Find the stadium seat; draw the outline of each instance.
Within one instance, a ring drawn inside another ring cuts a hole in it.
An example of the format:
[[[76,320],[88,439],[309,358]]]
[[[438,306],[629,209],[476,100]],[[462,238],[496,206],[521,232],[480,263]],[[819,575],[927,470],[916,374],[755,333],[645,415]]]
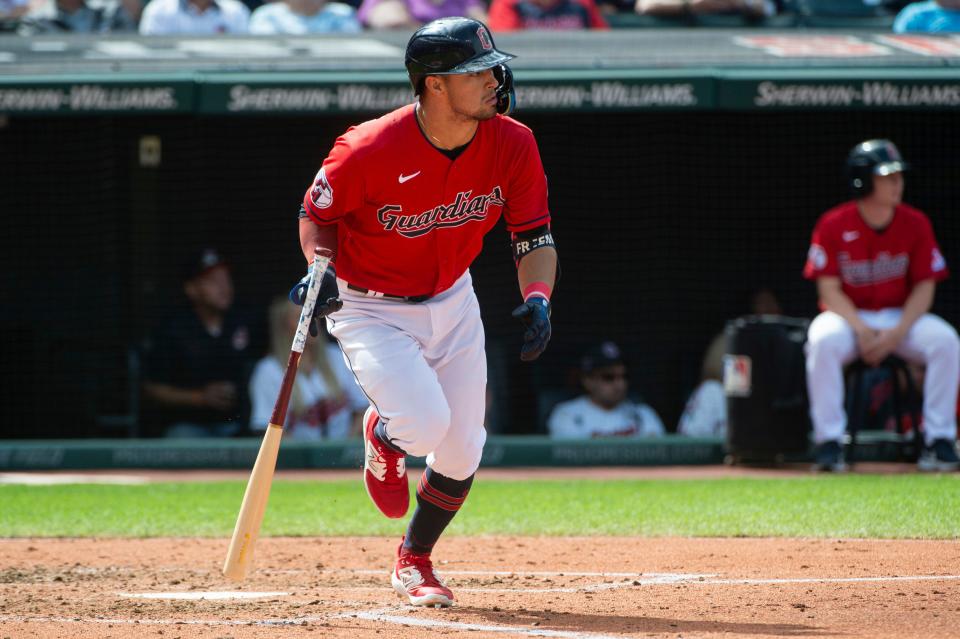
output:
[[[553,388],[546,388],[539,391],[537,395],[537,434],[548,434],[548,430],[547,426],[550,415],[556,405],[562,402],[574,399],[580,394],[569,389]]]
[[[141,359],[139,350],[133,346],[124,350],[116,349],[96,353],[97,386],[92,395],[96,398],[95,419],[98,436],[123,436],[135,438],[140,436],[140,401]]]
[[[802,26],[810,28],[855,28],[889,30],[892,26],[896,14],[883,2],[868,3],[863,0],[797,0],[797,7]]]
[[[615,29],[634,28],[685,28],[693,26],[690,18],[686,16],[680,17],[666,17],[642,15],[632,12],[620,12],[604,16],[611,28]]]
[[[623,12],[604,16],[610,27],[615,29],[634,28],[688,28],[692,27],[705,28],[791,28],[797,25],[797,15],[791,10],[786,10],[778,15],[764,18],[753,18],[740,15],[692,15],[671,17],[642,15],[631,12]]]

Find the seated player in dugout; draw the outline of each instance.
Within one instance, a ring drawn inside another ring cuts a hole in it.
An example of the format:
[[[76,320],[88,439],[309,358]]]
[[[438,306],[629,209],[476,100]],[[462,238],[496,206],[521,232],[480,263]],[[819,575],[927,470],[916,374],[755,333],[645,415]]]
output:
[[[803,275],[816,282],[821,312],[813,321],[808,332],[806,371],[816,450],[815,470],[839,472],[845,470],[842,442],[847,423],[844,407],[843,367],[858,358],[874,366],[892,354],[926,366],[923,394],[923,424],[925,447],[917,464],[921,471],[955,471],[960,465],[956,450],[956,405],[960,368],[960,340],[954,327],[930,312],[937,282],[947,278],[948,269],[935,238],[932,225],[924,213],[902,202],[906,165],[895,145],[887,140],[869,140],[854,146],[847,159],[847,174],[854,199],[825,212],[815,226]]]
[[[636,402],[628,397],[629,384],[627,366],[619,348],[614,342],[606,341],[585,352],[580,363],[581,381],[586,393],[580,397],[558,404],[552,412],[548,421],[548,430],[551,437],[557,439],[582,439],[604,437],[648,437],[665,435],[665,429],[660,418],[653,408],[644,403]]]
[[[512,315],[521,323],[520,359],[533,361],[544,351],[551,335],[550,298],[556,282],[557,256],[550,228],[546,179],[534,135],[528,127],[507,116],[515,102],[511,72],[506,63],[515,56],[498,50],[487,27],[479,21],[461,17],[435,20],[418,29],[407,43],[405,65],[418,102],[351,128],[335,142],[303,199],[299,226],[302,252],[310,264],[318,247],[333,252],[333,260],[322,281],[315,317],[323,317],[371,405],[364,418],[365,486],[374,504],[386,517],[404,518],[410,504],[405,455],[426,456],[427,467],[417,486],[417,506],[398,551],[390,581],[400,597],[414,605],[451,606],[455,596],[433,569],[430,555],[439,537],[465,501],[479,465],[486,436],[484,421],[487,371],[483,328],[469,267],[481,250],[484,236],[503,215],[512,239],[521,302]],[[306,277],[290,292],[294,302],[303,303]]]
[[[145,352],[144,393],[146,420],[161,423],[166,437],[226,437],[244,433],[248,409],[245,392],[250,371],[260,346],[260,332],[258,324],[234,306],[234,285],[229,265],[214,248],[205,248],[185,261],[182,270],[183,291],[189,307],[177,309],[152,335]]]

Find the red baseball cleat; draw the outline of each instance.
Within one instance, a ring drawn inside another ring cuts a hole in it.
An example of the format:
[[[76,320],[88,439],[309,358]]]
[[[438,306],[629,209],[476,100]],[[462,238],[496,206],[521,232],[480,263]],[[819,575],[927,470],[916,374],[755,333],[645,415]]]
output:
[[[369,496],[380,511],[389,518],[402,518],[408,510],[409,500],[408,479],[405,464],[405,454],[396,452],[387,447],[374,436],[373,431],[379,420],[379,415],[371,405],[367,410],[364,416],[365,459],[364,470],[364,481]]]
[[[398,552],[398,558],[391,579],[392,585],[400,597],[408,600],[411,605],[418,606],[434,606],[447,607],[452,606],[455,598],[452,592],[434,570],[429,554],[417,554],[403,548],[402,542]]]

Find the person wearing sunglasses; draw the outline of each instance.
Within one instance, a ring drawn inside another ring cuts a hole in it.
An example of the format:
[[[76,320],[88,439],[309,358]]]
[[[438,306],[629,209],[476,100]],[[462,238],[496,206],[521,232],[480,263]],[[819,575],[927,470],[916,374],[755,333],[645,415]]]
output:
[[[551,437],[559,439],[577,439],[607,437],[647,437],[664,435],[665,431],[661,418],[649,405],[633,401],[629,396],[627,366],[619,348],[614,342],[606,341],[589,349],[580,360],[581,384],[586,392],[579,397],[559,404],[553,410],[548,421],[548,430]]]

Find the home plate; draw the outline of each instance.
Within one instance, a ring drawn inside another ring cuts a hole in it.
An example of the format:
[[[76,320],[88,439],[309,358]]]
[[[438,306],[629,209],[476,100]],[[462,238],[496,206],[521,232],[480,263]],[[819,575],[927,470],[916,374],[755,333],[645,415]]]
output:
[[[241,591],[198,591],[194,592],[163,592],[141,593],[117,593],[120,597],[150,599],[177,600],[220,600],[243,599],[255,599],[269,597],[285,596],[291,594],[287,592],[263,592]]]

